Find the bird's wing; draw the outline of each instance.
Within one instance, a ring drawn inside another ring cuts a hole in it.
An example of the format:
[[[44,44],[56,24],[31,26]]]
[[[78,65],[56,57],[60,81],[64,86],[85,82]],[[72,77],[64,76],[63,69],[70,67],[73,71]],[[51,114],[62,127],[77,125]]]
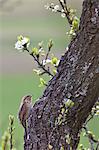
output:
[[[19,121],[20,119],[21,123],[26,114],[27,110],[26,104],[24,103],[25,104],[21,104],[18,115]]]

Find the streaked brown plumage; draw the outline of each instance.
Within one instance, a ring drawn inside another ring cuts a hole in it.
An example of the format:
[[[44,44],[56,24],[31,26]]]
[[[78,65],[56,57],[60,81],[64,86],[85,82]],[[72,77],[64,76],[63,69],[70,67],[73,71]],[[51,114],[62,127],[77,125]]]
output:
[[[32,96],[31,95],[27,95],[23,97],[22,100],[19,110],[18,115],[18,119],[19,117],[20,122],[25,129],[26,127],[26,121],[28,117],[30,109],[32,105]]]

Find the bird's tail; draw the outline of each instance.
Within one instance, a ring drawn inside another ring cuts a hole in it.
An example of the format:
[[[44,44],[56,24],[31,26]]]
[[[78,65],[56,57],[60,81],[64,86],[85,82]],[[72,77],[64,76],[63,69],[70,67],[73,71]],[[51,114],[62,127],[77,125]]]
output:
[[[27,137],[27,126],[26,121],[23,121],[22,124],[23,128],[24,127],[26,139]]]

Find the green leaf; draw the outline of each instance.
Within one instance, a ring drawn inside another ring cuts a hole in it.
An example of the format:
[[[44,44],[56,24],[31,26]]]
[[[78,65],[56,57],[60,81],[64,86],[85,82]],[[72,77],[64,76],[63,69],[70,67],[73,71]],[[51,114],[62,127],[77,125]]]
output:
[[[17,37],[18,41],[20,41],[24,38],[22,37],[24,36],[20,35]]]
[[[32,47],[32,53],[37,56],[39,53],[39,52],[38,48],[34,47],[33,49]]]
[[[56,69],[53,69],[53,73],[54,75],[58,72],[57,71]]]
[[[66,98],[65,103],[64,101],[65,106],[70,108],[73,107],[74,103],[72,100]]]
[[[59,61],[57,57],[53,57],[51,61],[51,62],[53,65],[57,65],[58,61]]]
[[[40,82],[39,87],[41,87],[45,85],[46,85],[46,81],[42,78],[40,78]]]
[[[38,43],[38,45],[39,49],[43,47],[43,41],[42,41]]]
[[[76,16],[72,23],[72,25],[73,29],[78,29],[79,24],[79,20]]]
[[[34,72],[38,75],[42,74],[40,73],[42,72],[38,69],[33,69]]]
[[[50,50],[53,46],[53,42],[51,38],[48,43],[48,47]]]

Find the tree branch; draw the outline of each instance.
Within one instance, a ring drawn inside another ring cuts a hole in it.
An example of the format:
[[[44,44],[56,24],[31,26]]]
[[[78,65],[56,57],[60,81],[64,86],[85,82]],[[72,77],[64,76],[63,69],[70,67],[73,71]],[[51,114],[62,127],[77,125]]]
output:
[[[62,0],[59,0],[59,2],[62,7],[62,9],[63,9],[67,19],[69,24],[70,24],[71,27],[72,23],[72,20],[70,18],[70,13],[67,7],[67,5],[66,0],[64,0],[64,4],[60,1]]]
[[[52,75],[51,72],[44,67],[42,63],[40,63],[38,59],[37,59],[32,52],[31,54],[27,48],[25,50],[32,56],[37,63],[39,67],[43,69],[44,73],[46,73],[51,76],[53,77],[53,73]]]

